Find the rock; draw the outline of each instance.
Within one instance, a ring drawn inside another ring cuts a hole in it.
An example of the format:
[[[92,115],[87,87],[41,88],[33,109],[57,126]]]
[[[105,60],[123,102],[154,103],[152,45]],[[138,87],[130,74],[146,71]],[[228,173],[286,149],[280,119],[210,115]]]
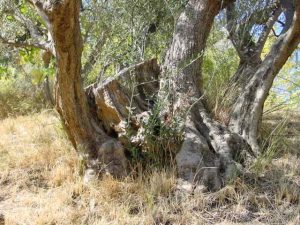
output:
[[[84,184],[90,183],[97,180],[100,176],[104,174],[108,174],[116,178],[121,178],[127,175],[127,159],[125,155],[124,150],[120,142],[115,139],[109,139],[103,143],[99,149],[97,154],[97,158],[92,160],[88,160],[88,164],[84,176]]]
[[[199,194],[203,193],[207,191],[207,189],[204,185],[200,185],[194,184],[188,181],[183,180],[179,178],[177,181],[176,190],[183,193],[192,194]]]
[[[127,159],[124,152],[124,148],[122,146],[118,141],[114,139],[110,139],[101,145],[100,149],[98,151],[98,159],[101,166],[101,168],[100,172],[104,172],[109,174],[115,177],[119,178],[123,177],[127,175]]]
[[[196,196],[197,195],[201,194],[207,191],[207,188],[203,185],[197,185],[194,190],[193,192]]]
[[[205,166],[201,149],[206,148],[208,148],[208,146],[203,145],[203,141],[205,141],[206,140],[201,140],[201,136],[196,134],[190,133],[189,134],[185,136],[185,139],[179,152],[176,156],[176,160],[178,171],[179,177],[183,179],[184,180],[192,182],[196,180],[197,180],[197,173],[202,173],[201,168]]]
[[[98,176],[97,178],[97,173],[94,169],[88,168],[90,169],[86,169],[83,179],[85,185],[86,184],[93,182],[93,181],[97,180]]]
[[[176,189],[181,192],[186,192],[184,193],[192,194],[194,188],[192,183],[189,182],[181,179],[178,179],[177,182]]]
[[[189,130],[185,135],[185,139],[179,152],[176,156],[176,160],[178,171],[179,177],[195,185],[204,184],[210,191],[214,191],[219,190],[222,186],[221,175],[220,177],[218,163],[215,156],[211,151],[204,137],[200,135],[199,131],[193,130]]]

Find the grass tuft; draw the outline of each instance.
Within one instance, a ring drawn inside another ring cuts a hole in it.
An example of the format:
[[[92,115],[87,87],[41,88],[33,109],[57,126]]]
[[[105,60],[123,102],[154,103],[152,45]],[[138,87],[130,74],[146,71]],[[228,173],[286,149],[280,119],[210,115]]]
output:
[[[116,180],[109,176],[105,176],[100,180],[92,184],[85,185],[79,175],[79,163],[75,153],[63,132],[58,118],[54,112],[46,111],[38,114],[4,119],[0,123],[0,214],[4,215],[5,224],[117,224],[144,225],[167,224],[288,224],[293,225],[299,224],[300,207],[299,202],[300,168],[300,158],[292,151],[277,152],[270,157],[270,153],[266,155],[267,159],[259,159],[268,162],[255,167],[258,172],[249,168],[247,173],[233,181],[226,187],[215,193],[206,193],[200,192],[188,193],[179,191],[175,170],[148,170],[123,180]],[[275,134],[272,140],[267,146],[265,153],[270,148],[274,148]],[[286,134],[286,129],[282,129],[281,134]]]

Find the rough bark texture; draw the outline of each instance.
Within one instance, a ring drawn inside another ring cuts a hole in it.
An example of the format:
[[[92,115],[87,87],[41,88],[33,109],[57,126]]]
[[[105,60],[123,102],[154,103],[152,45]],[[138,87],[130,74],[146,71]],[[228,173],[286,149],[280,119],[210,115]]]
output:
[[[239,136],[231,133],[222,125],[212,119],[201,101],[202,85],[201,65],[202,61],[202,56],[209,33],[215,17],[223,6],[221,1],[190,1],[178,21],[174,35],[173,42],[168,52],[164,67],[164,78],[161,83],[160,97],[171,96],[171,105],[168,101],[168,117],[177,116],[185,118],[185,137],[180,150],[176,158],[180,177],[194,183],[204,183],[210,190],[217,190],[237,172],[237,165],[234,161],[247,146]],[[92,113],[97,120],[97,124],[102,124],[103,130],[109,134],[116,134],[121,141],[124,130],[123,122],[134,124],[137,130],[140,128],[138,117],[151,109],[156,100],[158,89],[158,77],[160,70],[154,59],[134,66],[121,72],[115,77],[107,80],[100,84],[94,84],[86,89]],[[172,85],[171,90],[166,86],[166,82]]]
[[[161,98],[170,94],[167,102],[171,101],[171,105],[169,105],[168,116],[180,116],[186,118],[184,140],[181,149],[176,158],[179,175],[183,178],[192,182],[203,182],[210,190],[217,190],[238,171],[233,157],[247,147],[242,139],[237,135],[230,133],[226,127],[215,121],[211,118],[202,101],[202,83],[201,66],[203,59],[203,52],[215,17],[219,12],[229,1],[197,1],[193,0],[188,2],[185,10],[178,19],[172,43],[169,49],[164,66],[164,72],[165,78],[161,83],[162,93],[160,94]]]
[[[289,29],[285,34],[281,35],[272,47],[272,49],[254,73],[253,76],[245,88],[244,92],[239,97],[235,103],[229,125],[231,130],[241,135],[250,145],[255,153],[259,155],[259,145],[257,140],[259,125],[262,115],[264,103],[272,86],[275,77],[296,48],[300,41],[300,5],[298,0],[293,22],[293,23]]]
[[[240,61],[239,65],[236,72],[235,73],[230,79],[229,83],[224,93],[223,101],[226,105],[223,107],[229,108],[233,106],[239,96],[243,91],[255,73],[255,72],[259,67],[261,63],[261,61],[257,60],[253,62],[245,61]]]
[[[43,84],[43,89],[45,101],[47,106],[53,107],[55,103],[54,104],[53,94],[52,96],[53,91],[52,93],[52,88],[51,88],[48,76],[46,76],[44,80],[42,86]]]
[[[229,38],[236,50],[240,59],[240,63],[236,72],[231,78],[224,96],[226,107],[231,108],[237,99],[241,94],[261,64],[262,63],[261,56],[262,51],[270,32],[278,18],[282,10],[279,4],[272,4],[263,10],[259,10],[250,15],[246,22],[239,24],[237,16],[236,7],[234,1],[226,7],[227,25],[227,29],[229,33]],[[263,27],[258,39],[257,42],[254,41],[251,32],[251,30],[255,24],[262,24]]]
[[[92,114],[97,118],[98,123],[102,124],[105,132],[112,135],[116,134],[120,137],[124,131],[123,122],[134,124],[134,127],[139,128],[140,126],[137,116],[152,109],[159,87],[159,80],[160,68],[157,63],[156,59],[152,59],[130,67],[121,71],[115,76],[108,79],[101,83],[96,83],[85,89],[89,99],[90,108],[94,109]]]
[[[117,176],[121,176],[125,174],[126,170],[126,161],[122,146],[118,141],[105,134],[101,128],[97,127],[92,122],[92,118],[82,84],[81,77],[81,65],[82,43],[79,19],[80,1],[67,0],[61,1],[47,1],[43,2],[35,0],[34,3],[39,12],[46,22],[54,43],[55,49],[55,54],[57,61],[57,70],[55,94],[56,98],[56,108],[60,115],[70,140],[79,154],[84,160],[88,168],[86,177],[94,176],[102,169],[111,173]]]
[[[48,75],[46,75],[43,82],[43,88],[46,104],[47,104],[52,107],[54,107],[55,103],[54,101],[52,87],[51,89]],[[52,54],[50,51],[42,51],[42,57],[43,63],[45,68],[49,68],[50,62],[51,62]]]
[[[96,83],[90,86],[84,91],[81,79],[81,63],[82,43],[79,22],[80,0],[42,1],[32,0],[39,12],[46,22],[54,44],[54,50],[57,61],[56,106],[70,139],[82,158],[85,159],[88,169],[86,174],[87,178],[94,176],[100,171],[105,171],[117,176],[125,176],[127,163],[124,153],[124,147],[129,142],[135,142],[134,137],[128,139],[124,138],[125,128],[124,124],[129,124],[138,134],[141,127],[141,117],[148,113],[156,103],[164,106],[162,123],[166,124],[173,118],[177,117],[184,121],[182,125],[184,129],[184,139],[176,158],[179,176],[184,179],[194,183],[203,183],[211,190],[216,190],[221,187],[239,171],[239,161],[245,151],[253,154],[247,142],[251,145],[253,150],[257,151],[257,131],[263,105],[274,78],[299,42],[300,32],[300,5],[297,5],[293,24],[287,32],[279,38],[266,58],[261,62],[260,54],[267,37],[278,15],[277,11],[266,24],[263,35],[259,38],[258,45],[254,43],[246,44],[248,39],[243,39],[241,43],[233,33],[231,37],[241,58],[241,63],[238,71],[232,80],[244,93],[238,97],[234,106],[229,128],[214,120],[206,108],[203,98],[203,86],[201,69],[206,42],[216,15],[225,7],[235,1],[209,0],[190,0],[181,14],[176,24],[173,39],[165,60],[160,78],[160,68],[155,60],[150,60],[125,69],[115,76],[101,83]],[[230,12],[227,17],[232,20]],[[235,25],[229,24],[232,30]]]

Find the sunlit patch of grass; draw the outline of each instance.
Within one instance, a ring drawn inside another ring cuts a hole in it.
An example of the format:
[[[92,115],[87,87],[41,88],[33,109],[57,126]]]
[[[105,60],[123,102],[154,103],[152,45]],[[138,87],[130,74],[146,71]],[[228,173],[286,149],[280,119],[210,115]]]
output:
[[[72,148],[63,131],[58,118],[54,112],[50,111],[39,114],[5,119],[0,122],[0,213],[4,214],[6,224],[125,224],[135,225],[178,224],[298,224],[300,208],[298,188],[300,184],[300,159],[288,151],[266,160],[270,162],[261,167],[261,171],[255,173],[251,170],[235,180],[219,191],[214,193],[204,193],[196,189],[192,192],[184,192],[179,189],[175,170],[156,170],[152,168],[136,175],[122,180],[117,180],[110,176],[105,176],[98,181],[90,184],[84,184],[79,174],[79,165],[76,154]]]
[[[0,138],[1,155],[5,155],[6,160],[1,164],[9,168],[28,168],[39,167],[46,169],[54,166],[58,157],[64,155],[69,151],[70,153],[70,157],[74,157],[73,151],[70,151],[71,147],[68,141],[64,137],[58,136],[56,130],[59,125],[59,120],[54,114],[45,112],[41,114],[35,114],[32,116],[23,116],[15,118],[8,118],[1,121],[0,132],[1,140]]]

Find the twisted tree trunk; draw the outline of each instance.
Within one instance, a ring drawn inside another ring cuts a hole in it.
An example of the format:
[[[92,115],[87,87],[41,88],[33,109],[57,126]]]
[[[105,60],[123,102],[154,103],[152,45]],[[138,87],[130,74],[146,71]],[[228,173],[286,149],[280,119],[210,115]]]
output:
[[[297,47],[300,41],[300,4],[297,5],[293,23],[287,33],[279,37],[279,38],[273,46],[270,52],[257,69],[250,81],[245,88],[244,92],[238,98],[234,106],[229,125],[231,130],[243,136],[243,137],[250,145],[255,153],[259,155],[260,148],[257,140],[258,134],[259,124],[262,116],[264,103],[272,86],[274,79],[293,52]]]
[[[181,148],[176,158],[179,175],[183,178],[192,182],[203,182],[210,190],[217,190],[227,181],[234,176],[238,169],[234,160],[238,154],[247,148],[243,140],[237,135],[230,133],[226,127],[211,118],[202,101],[203,87],[201,69],[206,42],[212,26],[215,17],[223,7],[231,1],[202,1],[190,0],[185,10],[180,16],[176,26],[172,44],[168,52],[164,67],[163,74],[165,77],[161,83],[162,92],[160,95],[162,99],[170,91],[170,96],[166,100],[171,103],[167,111],[169,116],[177,116],[182,117],[186,120],[184,126],[184,140]]]
[[[260,147],[258,141],[258,135],[259,127],[262,116],[264,103],[272,86],[274,80],[276,76],[285,63],[297,47],[300,41],[300,5],[298,0],[295,4],[293,24],[287,24],[288,28],[286,33],[283,33],[273,45],[271,50],[265,58],[265,59],[256,65],[251,72],[246,83],[244,80],[243,74],[238,74],[236,81],[236,83],[241,83],[242,91],[241,93],[234,103],[229,124],[230,130],[242,136],[249,144],[257,156],[260,152]],[[278,18],[278,9],[270,20],[270,24],[265,24],[271,26],[266,29],[269,32],[274,23],[274,19]],[[258,44],[256,50],[259,54],[263,46],[259,46],[265,42],[263,42]]]
[[[203,183],[211,190],[216,190],[223,186],[227,181],[236,175],[239,169],[239,161],[244,152],[252,153],[249,143],[253,150],[257,151],[257,131],[263,105],[274,78],[299,42],[300,32],[300,7],[298,3],[293,25],[276,43],[267,57],[261,63],[260,58],[253,64],[241,64],[235,76],[237,82],[241,81],[241,85],[244,90],[234,104],[233,113],[228,127],[214,120],[207,109],[203,100],[203,86],[201,69],[206,42],[216,15],[233,0],[190,0],[181,14],[176,24],[173,39],[162,68],[157,65],[156,60],[150,60],[133,66],[122,71],[114,77],[105,81],[90,86],[84,91],[81,79],[81,62],[82,44],[79,19],[80,4],[79,0],[46,1],[32,0],[39,12],[46,22],[54,43],[57,62],[56,101],[56,106],[71,141],[80,156],[85,162],[87,168],[86,177],[93,177],[103,170],[117,176],[126,175],[127,160],[124,154],[124,147],[129,142],[136,142],[136,138],[124,138],[125,127],[123,123],[130,124],[137,134],[142,127],[140,118],[149,112],[156,103],[164,106],[162,123],[166,124],[174,118],[180,118],[184,132],[184,138],[176,158],[179,176],[191,182]],[[139,140],[137,145],[146,145],[145,141]],[[267,40],[265,36],[260,39],[263,44]],[[259,56],[260,46],[255,54]],[[266,32],[271,29],[268,25]]]
[[[57,71],[55,92],[56,102],[56,108],[60,115],[68,136],[74,147],[78,151],[79,155],[83,160],[87,169],[86,178],[96,176],[98,171],[102,170],[106,170],[114,175],[119,176],[125,175],[126,169],[126,159],[125,159],[122,145],[115,139],[108,136],[99,125],[92,122],[93,118],[90,111],[82,84],[81,77],[81,65],[82,43],[79,19],[80,1],[67,0],[61,1],[47,1],[43,2],[36,0],[32,1],[40,14],[46,22],[54,43],[55,49],[55,54],[57,62]],[[100,168],[102,165],[106,165],[105,168]]]

